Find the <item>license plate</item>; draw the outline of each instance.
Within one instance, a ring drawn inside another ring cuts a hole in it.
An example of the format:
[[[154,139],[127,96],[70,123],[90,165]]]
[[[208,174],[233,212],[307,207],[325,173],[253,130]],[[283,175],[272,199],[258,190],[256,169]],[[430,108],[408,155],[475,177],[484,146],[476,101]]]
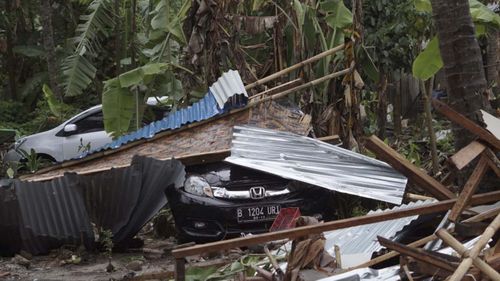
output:
[[[280,211],[281,207],[280,205],[270,205],[266,206],[259,206],[253,207],[237,208],[237,220],[239,223],[244,222],[250,222],[265,221],[274,220]]]

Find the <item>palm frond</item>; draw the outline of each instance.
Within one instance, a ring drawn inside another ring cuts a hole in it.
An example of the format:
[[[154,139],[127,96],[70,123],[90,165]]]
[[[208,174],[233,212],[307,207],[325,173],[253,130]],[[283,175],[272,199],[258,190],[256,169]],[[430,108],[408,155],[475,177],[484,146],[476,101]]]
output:
[[[62,64],[63,74],[63,87],[65,96],[76,96],[81,94],[88,86],[94,78],[96,73],[96,69],[90,61],[90,57],[96,57],[101,49],[101,40],[109,35],[108,30],[112,28],[113,24],[113,18],[110,0],[93,0],[88,7],[89,14],[81,15],[80,18],[81,23],[76,27],[76,36],[71,40],[76,46],[73,53],[64,60]]]
[[[66,96],[73,96],[80,95],[87,87],[91,83],[94,78],[96,73],[96,69],[89,60],[87,60],[84,56],[77,54],[69,56],[65,59],[61,67],[63,72],[64,79],[62,85]]]

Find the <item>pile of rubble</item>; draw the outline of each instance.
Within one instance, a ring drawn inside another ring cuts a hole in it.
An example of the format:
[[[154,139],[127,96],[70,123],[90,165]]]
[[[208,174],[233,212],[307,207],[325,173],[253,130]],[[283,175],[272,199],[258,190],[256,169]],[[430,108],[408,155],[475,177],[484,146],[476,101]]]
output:
[[[497,187],[491,192],[476,194],[482,179],[491,170],[497,184],[500,175],[498,119],[483,112],[486,130],[437,100],[433,106],[450,120],[462,126],[478,138],[448,159],[455,170],[461,170],[472,163],[476,165],[458,196],[446,186],[421,170],[375,136],[365,138],[365,147],[376,155],[377,160],[307,136],[310,131],[310,116],[274,101],[291,93],[341,75],[353,74],[354,66],[305,84],[296,80],[249,97],[246,91],[320,58],[342,50],[345,46],[340,46],[245,87],[237,71],[228,72],[212,86],[204,98],[192,106],[175,112],[161,120],[74,159],[11,182],[0,191],[0,254],[40,255],[67,244],[90,251],[107,245],[96,237],[108,232],[114,245],[130,246],[134,237],[167,202],[169,191],[187,189],[188,182],[185,167],[223,161],[239,167],[325,190],[332,194],[344,193],[396,205],[391,208],[372,211],[363,216],[327,221],[311,216],[299,216],[296,208],[270,204],[264,187],[232,191],[221,187],[213,188],[206,181],[193,188],[181,200],[186,206],[198,199],[200,206],[209,205],[209,199],[263,200],[267,211],[241,218],[238,222],[267,227],[269,215],[278,215],[269,232],[244,234],[240,237],[210,243],[180,245],[168,251],[168,256],[174,257],[174,265],[168,269],[122,277],[129,280],[177,279],[186,280],[388,280],[437,278],[455,280],[500,280],[500,249],[497,232],[500,225],[500,192]],[[311,189],[304,189],[312,206],[323,198]],[[207,222],[195,220],[187,231],[207,228]],[[65,263],[79,263],[77,255],[64,260]],[[172,214],[185,217],[188,210],[184,209]],[[288,188],[275,193],[287,196]],[[152,251],[165,258],[165,251]],[[221,254],[225,258],[214,261],[213,257]],[[22,255],[16,255],[18,261],[23,262]],[[415,187],[409,192],[408,183]]]

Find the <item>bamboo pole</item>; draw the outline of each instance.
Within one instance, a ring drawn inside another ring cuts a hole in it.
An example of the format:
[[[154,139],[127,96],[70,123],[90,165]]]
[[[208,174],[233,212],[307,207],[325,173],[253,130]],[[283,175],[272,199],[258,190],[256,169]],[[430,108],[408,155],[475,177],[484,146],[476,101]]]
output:
[[[302,78],[298,78],[298,79],[293,80],[282,84],[277,86],[263,91],[255,95],[249,97],[249,100],[264,96],[264,95],[268,95],[273,92],[278,91],[282,88],[284,88],[288,86],[293,86],[293,85],[302,83]]]
[[[305,60],[289,67],[277,72],[270,75],[245,86],[245,90],[249,90],[259,85],[266,83],[282,76],[313,62],[320,60],[320,59],[333,54],[344,49],[344,44],[335,47]]]
[[[457,269],[449,279],[449,281],[460,281],[465,275],[469,269],[472,264],[474,259],[478,256],[480,252],[494,235],[500,226],[500,213],[489,226],[485,230],[478,241],[471,250],[464,253],[465,259],[463,259]],[[497,278],[493,280],[498,280]]]
[[[301,85],[270,96],[259,98],[261,99],[253,99],[248,103],[248,107],[252,107],[264,102],[279,99],[288,95],[295,92],[311,87],[340,76],[350,73],[354,68],[354,64],[352,64],[351,67],[343,70],[326,75],[322,77]]]
[[[444,228],[437,231],[436,235],[450,246],[462,256],[466,256],[468,250],[448,232]],[[487,275],[493,280],[500,280],[500,274],[484,261],[477,257],[472,258],[474,265]]]
[[[462,223],[473,222],[480,222],[487,219],[495,216],[500,213],[500,207],[496,207],[496,208],[480,213],[474,216],[462,221]]]

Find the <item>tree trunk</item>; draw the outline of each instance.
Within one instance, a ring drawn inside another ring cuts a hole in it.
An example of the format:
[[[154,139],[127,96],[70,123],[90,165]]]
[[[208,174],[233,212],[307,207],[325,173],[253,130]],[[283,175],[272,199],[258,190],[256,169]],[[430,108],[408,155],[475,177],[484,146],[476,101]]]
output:
[[[498,63],[499,55],[498,42],[499,32],[496,30],[491,30],[488,34],[487,43],[488,41],[487,50],[487,61],[486,74],[488,85],[491,85],[498,81]]]
[[[395,83],[395,88],[393,102],[393,114],[394,132],[396,136],[397,136],[401,135],[402,131],[401,121],[402,119],[402,96],[403,92],[401,89],[401,85],[403,82],[403,75],[404,75],[402,70],[398,70],[399,74],[399,78]]]
[[[58,68],[55,51],[55,47],[53,30],[52,21],[52,6],[50,0],[41,0],[41,9],[40,11],[41,15],[43,44],[46,55],[47,68],[48,72],[49,80],[50,87],[54,93],[55,96],[60,100],[62,100],[61,92],[58,86],[57,80]]]
[[[449,103],[456,110],[476,122],[481,123],[481,117],[479,110],[483,108],[490,109],[489,103],[485,96],[486,82],[480,50],[478,43],[475,36],[475,30],[471,18],[468,0],[457,0],[453,1],[441,0],[432,0],[433,17],[436,25],[441,56],[444,64],[444,71],[448,86]],[[455,137],[455,148],[458,149],[468,144],[474,137],[464,129],[455,125],[453,129]]]
[[[10,21],[6,26],[5,30],[6,36],[6,48],[7,54],[6,73],[8,73],[9,83],[9,98],[13,100],[17,100],[17,89],[16,72],[17,66],[16,68],[16,63],[15,56],[13,51],[13,47],[15,39],[12,32],[13,28],[12,22],[16,21]],[[5,1],[5,12],[7,17],[12,17],[13,12],[12,14],[11,10],[13,1]]]
[[[421,80],[421,85],[424,103],[425,116],[426,124],[428,132],[432,163],[432,171],[433,175],[437,175],[439,171],[439,161],[437,151],[436,137],[432,122],[431,102],[433,86],[434,82],[434,77],[431,77],[428,81],[428,87],[425,87],[425,82]]]
[[[377,117],[378,131],[377,135],[380,139],[384,140],[386,135],[387,111],[387,93],[386,95],[387,89],[388,79],[385,73],[380,73],[380,81],[378,87],[378,96],[377,113]]]

